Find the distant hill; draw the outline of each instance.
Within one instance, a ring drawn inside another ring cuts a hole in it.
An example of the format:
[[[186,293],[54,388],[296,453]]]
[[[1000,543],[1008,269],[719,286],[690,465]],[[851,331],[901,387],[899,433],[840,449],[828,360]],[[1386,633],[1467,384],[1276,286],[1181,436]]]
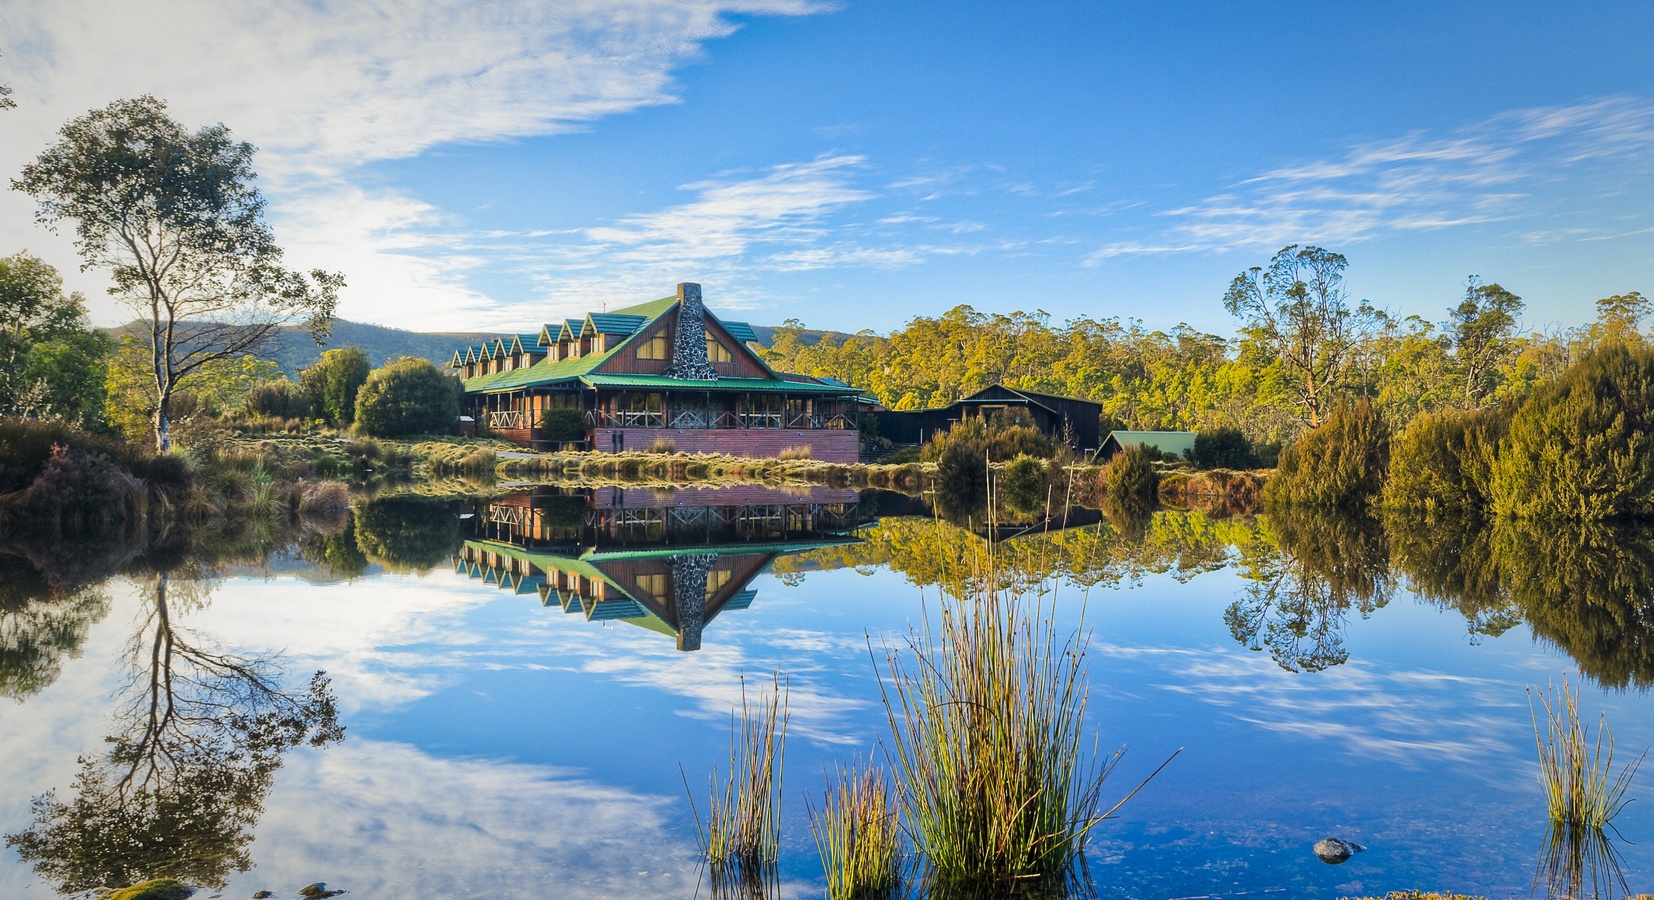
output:
[[[392,359],[407,356],[426,358],[441,366],[446,366],[455,350],[499,337],[506,333],[478,332],[437,333],[416,332],[382,326],[335,319],[330,337],[325,346],[318,347],[304,330],[284,327],[265,355],[278,363],[289,376],[296,376],[298,371],[316,361],[323,350],[359,345],[377,367]],[[126,333],[142,334],[142,328],[135,322],[105,330],[117,337]]]
[[[283,328],[267,354],[291,377],[318,359],[323,350],[359,345],[377,367],[392,359],[404,356],[427,358],[440,366],[446,366],[455,350],[504,336],[506,332],[416,332],[335,318],[330,337],[325,346],[318,347],[302,329]],[[827,336],[840,340],[850,335],[837,332],[807,330],[801,336],[802,342],[810,346]],[[752,329],[762,345],[770,346],[777,327],[754,325]],[[127,333],[142,334],[143,328],[134,322],[104,330],[117,337]]]

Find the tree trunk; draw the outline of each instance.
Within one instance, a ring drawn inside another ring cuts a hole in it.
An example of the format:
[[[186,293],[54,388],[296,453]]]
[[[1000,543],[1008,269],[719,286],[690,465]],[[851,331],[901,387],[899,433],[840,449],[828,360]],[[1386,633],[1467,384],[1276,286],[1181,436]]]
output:
[[[157,444],[158,453],[169,453],[171,448],[170,421],[169,411],[170,396],[162,396],[159,401],[153,418]]]

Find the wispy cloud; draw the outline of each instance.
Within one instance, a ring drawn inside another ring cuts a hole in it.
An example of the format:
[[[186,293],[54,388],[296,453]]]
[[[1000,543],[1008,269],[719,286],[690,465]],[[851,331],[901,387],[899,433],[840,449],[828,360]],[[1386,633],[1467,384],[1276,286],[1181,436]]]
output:
[[[301,3],[182,0],[159,7],[88,0],[13,5],[0,12],[6,80],[15,88],[18,108],[7,113],[0,171],[14,172],[48,143],[61,122],[118,98],[149,92],[169,100],[174,116],[187,123],[223,122],[262,149],[256,161],[272,203],[272,219],[295,264],[343,269],[351,279],[344,312],[395,311],[399,324],[429,324],[436,309],[465,309],[481,301],[463,282],[476,260],[429,230],[434,209],[360,177],[363,163],[408,157],[453,142],[489,142],[582,129],[605,116],[678,100],[673,70],[698,56],[704,43],[733,33],[732,14],[807,14],[823,8],[806,0],[592,0],[526,5],[507,0]],[[71,273],[77,267],[66,241],[46,238],[31,228],[28,199],[9,193],[0,197],[0,246],[32,246]],[[72,276],[87,292],[102,295],[96,276]]]
[[[1223,192],[1160,213],[1153,218],[1165,225],[1145,227],[1141,236],[1108,242],[1086,257],[1092,265],[1119,256],[1275,248],[1295,241],[1347,245],[1389,234],[1428,231],[1530,218],[1552,210],[1550,193],[1540,188],[1565,177],[1573,179],[1584,203],[1594,198],[1576,182],[1591,175],[1591,163],[1612,161],[1618,180],[1627,177],[1626,162],[1645,167],[1654,157],[1654,105],[1636,98],[1610,98],[1577,105],[1511,111],[1446,136],[1421,133],[1355,145],[1341,156],[1284,165],[1239,181]]]

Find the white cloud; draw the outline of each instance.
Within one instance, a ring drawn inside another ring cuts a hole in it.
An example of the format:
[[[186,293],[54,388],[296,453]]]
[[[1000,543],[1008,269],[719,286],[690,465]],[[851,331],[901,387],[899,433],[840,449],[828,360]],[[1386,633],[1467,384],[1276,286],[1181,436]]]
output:
[[[371,161],[412,157],[434,146],[461,141],[495,141],[581,129],[600,117],[677,100],[672,70],[697,56],[703,43],[733,33],[732,14],[805,14],[821,8],[805,0],[593,0],[540,4],[438,0],[297,3],[176,0],[162,6],[89,0],[61,0],[0,8],[4,74],[19,104],[6,114],[0,172],[14,173],[46,145],[61,122],[118,98],[150,92],[169,101],[173,115],[186,123],[225,122],[237,136],[261,147],[256,163],[272,201],[271,217],[295,264],[344,270],[350,282],[342,313],[370,319],[377,310],[406,325],[435,324],[437,310],[473,308],[482,299],[463,286],[463,276],[478,260],[443,248],[396,246],[428,228],[433,211],[392,191],[355,184],[358,167]],[[29,199],[8,191],[0,201],[0,246],[29,246],[69,273],[79,266],[64,240],[44,237],[32,224]],[[75,276],[70,282],[94,296],[101,319],[117,318],[98,276]]]
[[[1086,257],[1091,265],[1117,256],[1277,248],[1286,244],[1309,242],[1343,246],[1389,234],[1428,231],[1537,217],[1552,213],[1553,193],[1540,186],[1566,177],[1571,199],[1591,205],[1609,185],[1593,187],[1591,163],[1612,160],[1614,173],[1603,181],[1617,183],[1654,158],[1654,106],[1636,98],[1610,98],[1577,105],[1506,112],[1445,137],[1420,133],[1352,146],[1343,156],[1282,166],[1240,181],[1225,192],[1158,214],[1169,225],[1148,229],[1144,236],[1108,242]]]

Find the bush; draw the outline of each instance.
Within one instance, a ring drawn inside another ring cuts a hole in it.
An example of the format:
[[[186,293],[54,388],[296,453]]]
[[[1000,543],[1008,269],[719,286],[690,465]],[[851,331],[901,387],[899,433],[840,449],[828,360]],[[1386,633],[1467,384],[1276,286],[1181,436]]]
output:
[[[419,434],[450,434],[456,432],[460,406],[461,387],[458,379],[444,373],[428,360],[404,357],[372,372],[357,397],[355,417],[357,426],[368,434],[383,437],[392,437]]]
[[[1134,444],[1128,445],[1111,459],[1101,473],[1103,501],[1106,509],[1129,511],[1151,510],[1156,503],[1158,490],[1158,477],[1153,465],[1159,454],[1152,448]]]
[[[1045,514],[1049,498],[1046,463],[1023,453],[1007,464],[1000,470],[998,495],[1001,504],[1010,511],[1026,518],[1042,518]]]
[[[1649,516],[1654,513],[1654,385],[1654,349],[1612,344],[1584,359],[1553,382],[1538,389],[1514,416],[1493,468],[1493,510],[1505,517],[1586,521]]]
[[[284,379],[254,386],[250,391],[244,406],[246,412],[251,415],[284,419],[303,419],[311,416],[311,400],[304,390],[297,384]]]
[[[27,488],[46,467],[53,454],[53,446],[61,446],[86,454],[100,455],[127,469],[137,469],[145,465],[150,457],[147,450],[136,448],[115,439],[87,432],[63,421],[44,421],[25,419],[0,419],[0,494]]]
[[[1214,469],[1218,468],[1242,470],[1256,468],[1258,461],[1251,443],[1240,429],[1232,427],[1223,427],[1197,433],[1193,449],[1187,453],[1188,459],[1201,469]]]
[[[1441,512],[1469,515],[1480,514],[1488,505],[1497,446],[1509,427],[1509,415],[1497,407],[1476,411],[1446,410],[1418,415],[1394,441],[1383,496],[1386,507],[1430,513]]]
[[[1340,401],[1323,424],[1309,432],[1282,453],[1278,469],[1265,488],[1265,502],[1326,508],[1361,509],[1373,504],[1379,497],[1389,465],[1390,449],[1390,430],[1379,413],[1364,399],[1354,403]]]
[[[541,431],[543,439],[550,441],[567,442],[584,440],[586,432],[585,415],[579,408],[559,407],[543,411],[541,418]]]
[[[973,444],[962,442],[953,442],[946,445],[937,462],[937,499],[945,514],[956,520],[974,516],[986,506],[986,484],[988,469],[984,456]]]
[[[365,352],[359,346],[324,351],[320,360],[300,372],[300,384],[316,414],[335,426],[347,425],[354,421],[359,393],[370,375],[371,363]]]

